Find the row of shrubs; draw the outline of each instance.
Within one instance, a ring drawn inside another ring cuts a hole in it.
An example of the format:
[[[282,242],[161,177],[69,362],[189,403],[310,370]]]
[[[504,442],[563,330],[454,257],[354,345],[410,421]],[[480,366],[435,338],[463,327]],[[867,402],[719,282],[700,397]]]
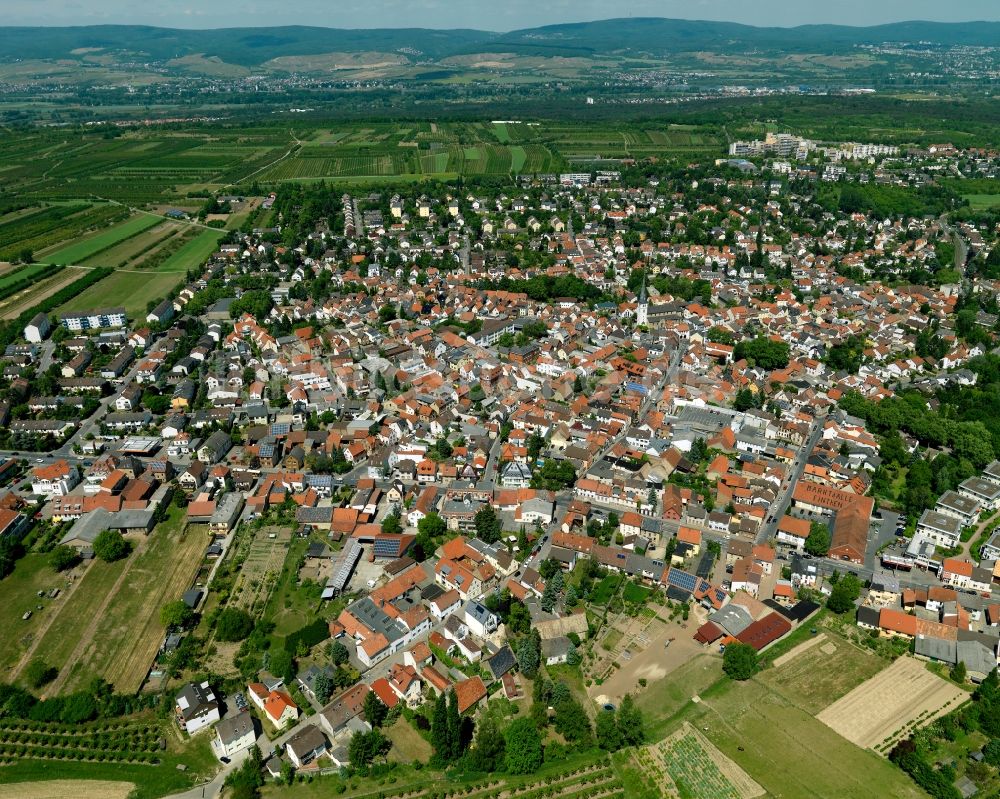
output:
[[[0,744],[0,759],[15,758],[91,761],[125,763],[142,763],[155,764],[159,762],[159,755],[152,753],[128,753],[100,750],[69,749],[58,747],[39,747],[16,744]]]
[[[157,736],[128,737],[107,735],[62,736],[36,732],[0,732],[0,744],[8,743],[49,746],[56,746],[77,749],[89,749],[113,751],[155,751],[159,749]]]

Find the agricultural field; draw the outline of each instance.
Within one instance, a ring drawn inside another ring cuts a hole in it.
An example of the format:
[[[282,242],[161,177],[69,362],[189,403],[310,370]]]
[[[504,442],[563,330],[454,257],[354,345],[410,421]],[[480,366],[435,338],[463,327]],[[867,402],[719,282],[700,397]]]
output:
[[[74,241],[87,232],[102,230],[128,216],[128,211],[108,204],[71,203],[51,205],[34,214],[18,218],[0,226],[0,262],[21,258],[24,252],[39,253],[68,241]]]
[[[690,700],[681,716],[704,734],[714,745],[743,769],[772,796],[813,796],[822,799],[867,799],[873,796],[890,796],[902,799],[921,797],[923,793],[905,774],[877,755],[859,748],[810,715],[773,692],[757,678],[743,683],[722,680],[700,694],[697,702]]]
[[[87,273],[86,269],[74,267],[66,267],[53,276],[42,279],[28,287],[0,300],[0,318],[5,319],[15,318],[28,308],[32,308],[38,303],[79,279]]]
[[[155,266],[155,272],[164,273],[176,272],[185,273],[191,269],[202,266],[217,249],[224,232],[213,229],[203,229],[187,241],[161,263]],[[138,268],[143,268],[146,264],[140,263]]]
[[[116,589],[117,584],[131,564],[131,559],[123,562],[111,563],[95,560],[84,567],[83,576],[76,580],[70,596],[63,596],[57,602],[37,630],[20,662],[22,668],[32,656],[42,656],[46,663],[60,670],[67,665],[74,650],[81,639],[81,631],[85,630],[92,621],[97,618],[110,601]],[[11,676],[16,677],[21,671],[17,668]]]
[[[12,720],[4,720],[0,725],[0,761],[13,761],[21,759],[60,760],[75,760],[130,763],[152,763],[157,760],[162,729],[159,724],[138,722],[116,722],[100,721],[83,724],[70,724]]]
[[[267,604],[272,590],[283,568],[291,541],[291,531],[286,527],[270,526],[256,529],[249,541],[241,546],[246,546],[246,556],[239,571],[236,584],[231,594],[230,605],[246,610],[252,614],[263,609]]]
[[[118,244],[160,224],[161,220],[155,216],[142,214],[136,215],[121,223],[79,240],[42,256],[41,260],[47,263],[66,265],[75,265],[104,252]],[[106,265],[101,262],[94,265]]]
[[[190,586],[207,542],[207,536],[196,531],[184,532],[184,512],[173,508],[170,517],[136,545],[136,551],[125,561],[109,564],[94,560],[87,568],[86,573],[73,590],[72,601],[62,603],[34,648],[34,653],[59,670],[59,676],[47,689],[48,695],[80,689],[96,676],[102,676],[123,692],[136,692],[140,686],[164,634],[158,616],[161,605],[180,596]]]
[[[118,781],[51,780],[37,783],[0,786],[0,799],[62,799],[67,796],[84,795],[93,799],[127,799],[135,788],[134,783]]]
[[[0,301],[9,298],[31,287],[48,278],[55,276],[59,271],[60,267],[41,263],[36,263],[4,270],[0,275]]]
[[[158,249],[166,242],[188,230],[178,223],[161,221],[150,228],[82,261],[81,266],[108,266],[116,268],[124,267],[134,260],[142,259],[145,255]]]
[[[128,214],[127,208],[187,206],[192,198],[230,187],[273,187],[285,181],[322,179],[350,181],[453,176],[555,173],[574,163],[611,159],[606,165],[614,168],[615,159],[651,156],[664,157],[722,153],[723,144],[713,127],[551,122],[495,125],[489,122],[377,122],[310,125],[305,121],[295,128],[276,126],[180,130],[152,129],[128,131],[109,139],[92,131],[56,132],[39,129],[15,141],[0,132],[0,166],[9,192],[28,201],[72,204],[39,206],[22,214],[0,218],[0,232],[9,224],[22,232],[16,238],[0,237],[5,243],[0,260],[15,258],[19,248],[43,250],[102,227],[92,215],[98,212]],[[99,200],[119,201],[124,206],[109,206]]]
[[[86,750],[80,750],[80,760],[75,755],[70,759],[38,759],[22,757],[0,766],[0,799],[53,799],[71,796],[101,799],[154,799],[187,790],[208,780],[217,772],[219,764],[211,752],[207,735],[184,740],[173,725],[157,722],[145,715],[118,720],[101,721],[75,727],[81,735],[104,735],[103,727],[112,736],[116,728],[142,734],[143,730],[155,730],[167,745],[165,750],[156,749],[155,763],[116,761],[110,758],[85,759]],[[41,725],[31,722],[32,726],[56,729],[62,725]]]
[[[152,300],[164,297],[181,279],[177,273],[152,273],[117,271],[104,280],[82,292],[55,310],[56,314],[72,310],[79,311],[115,306],[124,306],[130,319],[145,316],[147,303]]]
[[[668,797],[694,796],[700,799],[752,799],[764,795],[765,791],[738,766],[718,750],[686,721],[680,729],[664,741],[641,748],[634,755],[635,760],[650,782],[655,784],[661,796]]]
[[[183,510],[171,508],[171,516],[152,531],[145,549],[133,555],[135,561],[107,609],[74,653],[71,670],[67,672],[63,690],[67,692],[85,687],[94,676],[103,676],[122,693],[133,693],[139,690],[165,633],[159,619],[159,610],[166,603],[180,598],[193,582],[210,539],[205,528],[193,526],[186,529]]]
[[[863,683],[819,714],[817,719],[859,747],[870,748],[886,756],[897,741],[968,700],[969,696],[966,691],[929,671],[923,662],[904,656],[896,660],[893,665]]]
[[[761,673],[758,678],[774,691],[809,713],[816,714],[889,665],[889,661],[880,657],[869,650],[865,650],[827,629],[815,638],[811,638],[784,656],[784,660]]]

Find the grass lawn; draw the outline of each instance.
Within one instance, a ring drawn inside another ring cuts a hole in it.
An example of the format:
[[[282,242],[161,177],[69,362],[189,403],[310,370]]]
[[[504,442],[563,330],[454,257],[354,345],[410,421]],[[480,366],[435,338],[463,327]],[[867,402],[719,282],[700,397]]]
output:
[[[700,694],[719,682],[722,677],[722,659],[706,654],[699,656],[670,673],[667,677],[651,681],[645,689],[635,695],[636,704],[643,712],[648,738],[652,740],[662,739],[675,725],[674,720],[690,702],[691,696]]]
[[[594,588],[589,598],[590,603],[601,605],[606,605],[610,600],[619,586],[623,578],[619,575],[615,574],[609,574],[602,579]]]
[[[986,210],[1000,205],[1000,194],[969,194],[963,195],[963,199],[968,200],[970,207],[974,210]]]
[[[67,264],[78,264],[84,260],[146,230],[163,223],[159,217],[143,214],[131,218],[117,225],[86,238],[74,242],[40,259],[46,263]]]
[[[412,763],[415,759],[425,763],[433,753],[430,745],[408,721],[400,717],[393,725],[385,730],[385,734],[392,742],[392,748],[389,753],[388,757],[390,761],[402,763]]]
[[[634,604],[640,604],[645,603],[652,591],[648,588],[629,581],[624,587],[622,596],[625,601]]]
[[[128,560],[111,563],[95,560],[87,568],[85,575],[75,589],[69,601],[60,605],[60,610],[42,639],[36,651],[49,664],[61,670],[67,666],[67,662],[79,641],[81,634],[95,617],[121,573],[128,565]]]
[[[167,292],[183,280],[184,275],[177,272],[161,273],[157,272],[143,273],[117,271],[70,300],[54,312],[59,313],[69,310],[82,311],[113,306],[124,306],[127,314],[130,318],[145,317],[147,302],[165,296]]]
[[[807,712],[814,715],[887,666],[890,662],[868,650],[864,650],[825,628],[826,640],[795,656],[792,660],[766,670],[759,675],[759,679],[775,692]],[[836,651],[830,654],[822,650],[835,645]]]
[[[56,587],[66,590],[66,576],[55,573],[47,564],[47,555],[30,553],[17,561],[14,571],[0,582],[0,627],[5,631],[0,637],[0,682],[9,679],[8,670],[14,666],[30,643],[31,638],[48,617],[62,607],[62,597],[55,600],[41,599],[36,595],[39,590],[47,591]],[[28,609],[33,611],[32,617],[26,621],[21,618]],[[39,604],[43,604],[43,611],[36,610]]]

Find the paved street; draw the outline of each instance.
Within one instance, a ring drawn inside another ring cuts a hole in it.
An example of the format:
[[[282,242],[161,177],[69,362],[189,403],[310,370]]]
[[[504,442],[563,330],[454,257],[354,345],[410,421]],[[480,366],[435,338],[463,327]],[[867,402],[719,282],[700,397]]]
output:
[[[756,538],[758,544],[763,543],[775,537],[780,520],[789,508],[795,487],[802,476],[809,456],[822,434],[825,417],[818,417],[813,421],[808,438],[800,447],[792,464],[789,477],[782,486],[781,491],[759,531]]]

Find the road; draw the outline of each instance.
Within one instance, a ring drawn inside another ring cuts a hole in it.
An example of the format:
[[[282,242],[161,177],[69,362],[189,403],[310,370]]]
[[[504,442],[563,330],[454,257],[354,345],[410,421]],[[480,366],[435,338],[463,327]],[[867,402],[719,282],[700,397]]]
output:
[[[466,275],[470,275],[470,241],[468,233],[463,234],[463,243],[459,251],[459,257],[463,273]]]
[[[771,507],[771,512],[761,527],[756,537],[756,543],[762,544],[775,537],[780,520],[787,510],[791,502],[791,498],[798,481],[802,476],[809,456],[822,434],[824,417],[817,417],[810,427],[809,435],[800,447],[793,462],[789,478],[782,486],[779,496]]]
[[[937,219],[943,230],[950,234],[955,245],[954,262],[954,267],[959,273],[964,275],[964,269],[968,255],[968,246],[966,242],[956,229],[951,226],[945,214]]]

